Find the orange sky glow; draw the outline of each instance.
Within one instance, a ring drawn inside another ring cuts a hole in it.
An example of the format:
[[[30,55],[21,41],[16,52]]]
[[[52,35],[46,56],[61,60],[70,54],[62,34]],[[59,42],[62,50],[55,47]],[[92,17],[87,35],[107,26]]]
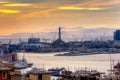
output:
[[[48,29],[54,29],[58,27],[58,26],[62,26],[68,28],[82,27],[85,28],[96,28],[100,27],[111,28],[120,28],[120,0],[62,0],[52,0],[54,1],[48,0],[0,0],[0,26],[1,32],[0,30],[0,35],[9,35],[13,33],[28,32],[33,32],[31,33],[38,32],[47,32],[51,31]]]

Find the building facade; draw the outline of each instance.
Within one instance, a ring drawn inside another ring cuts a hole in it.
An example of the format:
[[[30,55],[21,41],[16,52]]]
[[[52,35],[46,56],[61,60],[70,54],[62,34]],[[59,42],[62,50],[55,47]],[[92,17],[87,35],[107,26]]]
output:
[[[114,40],[116,40],[120,41],[120,30],[116,30],[114,33]]]

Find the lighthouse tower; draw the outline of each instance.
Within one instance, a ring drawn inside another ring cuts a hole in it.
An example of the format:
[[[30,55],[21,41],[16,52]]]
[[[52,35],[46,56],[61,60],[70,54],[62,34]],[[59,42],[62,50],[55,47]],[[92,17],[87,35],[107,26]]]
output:
[[[66,42],[62,41],[61,34],[61,27],[59,27],[58,30],[58,39],[53,42],[52,45],[54,47],[62,47],[62,45]]]
[[[58,38],[60,41],[61,39],[61,27],[59,27]]]

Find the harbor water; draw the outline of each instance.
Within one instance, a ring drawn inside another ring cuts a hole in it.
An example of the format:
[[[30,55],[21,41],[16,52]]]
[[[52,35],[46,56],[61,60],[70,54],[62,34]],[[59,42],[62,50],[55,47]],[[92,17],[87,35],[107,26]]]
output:
[[[52,68],[59,68],[64,67],[69,70],[74,71],[78,70],[79,69],[97,70],[101,72],[106,72],[107,74],[108,70],[110,70],[110,55],[111,57],[112,64],[114,59],[114,64],[115,64],[120,60],[120,56],[119,52],[118,54],[103,54],[93,55],[77,56],[53,56],[56,54],[60,54],[60,53],[18,53],[18,58],[21,59],[23,58],[23,55],[25,57],[27,61],[34,64],[33,67],[41,68],[45,68],[46,70]],[[64,53],[65,52],[61,52],[61,54]],[[27,68],[26,70],[23,71],[26,72]]]

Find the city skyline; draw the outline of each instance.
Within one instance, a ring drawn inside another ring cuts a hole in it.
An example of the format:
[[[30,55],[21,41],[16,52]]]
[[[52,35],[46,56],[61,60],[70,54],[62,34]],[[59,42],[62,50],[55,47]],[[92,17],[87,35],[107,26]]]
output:
[[[43,32],[50,31],[50,29],[55,29],[61,26],[68,28],[74,28],[78,27],[89,28],[97,28],[101,27],[106,28],[120,28],[120,22],[119,24],[120,18],[120,8],[119,10],[120,5],[120,1],[118,0],[73,0],[67,0],[63,1],[59,0],[54,1],[46,0],[0,0],[0,21],[1,27],[0,25],[1,30],[0,35],[9,35],[13,33],[28,32]]]

